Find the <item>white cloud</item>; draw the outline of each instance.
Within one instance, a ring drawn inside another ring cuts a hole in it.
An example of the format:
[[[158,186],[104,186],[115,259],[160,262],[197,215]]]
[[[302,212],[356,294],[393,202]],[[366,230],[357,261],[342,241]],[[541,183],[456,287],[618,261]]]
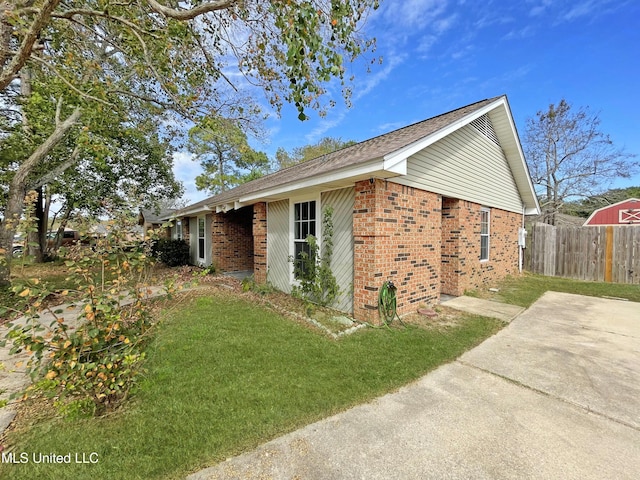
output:
[[[179,151],[173,153],[173,169],[176,179],[184,184],[185,190],[183,197],[188,203],[194,203],[203,199],[209,196],[206,192],[198,191],[195,184],[195,180],[196,176],[202,173],[202,169],[197,161],[195,161],[192,154],[186,151]]]
[[[447,7],[447,1],[439,0],[406,0],[402,2],[394,2],[385,10],[385,17],[387,21],[395,24],[403,28],[427,26],[444,13]]]
[[[586,16],[593,15],[595,10],[603,7],[607,2],[590,0],[588,1],[581,2],[573,6],[568,12],[563,15],[563,19],[569,21],[573,20],[577,18]]]
[[[539,3],[538,3],[531,8],[529,12],[530,16],[539,16],[544,14],[553,4],[553,0],[543,0]]]

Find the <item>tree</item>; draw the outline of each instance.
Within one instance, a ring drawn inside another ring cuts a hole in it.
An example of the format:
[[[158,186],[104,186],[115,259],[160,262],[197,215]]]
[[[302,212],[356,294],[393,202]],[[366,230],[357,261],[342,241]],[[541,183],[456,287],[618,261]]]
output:
[[[373,48],[373,42],[362,38],[359,31],[368,11],[377,7],[377,0],[309,0],[305,2],[244,0],[213,0],[188,3],[171,0],[164,4],[156,0],[121,2],[109,0],[80,0],[72,3],[59,0],[0,0],[0,95],[6,97],[23,88],[33,72],[44,84],[54,80],[67,88],[53,88],[45,99],[55,106],[55,120],[47,133],[12,166],[12,175],[6,186],[6,205],[0,231],[0,247],[5,250],[5,263],[0,266],[0,286],[9,284],[11,244],[23,207],[23,200],[30,183],[39,183],[37,171],[62,172],[77,165],[73,156],[44,169],[54,149],[70,135],[85,127],[91,132],[86,120],[91,111],[97,120],[101,111],[112,110],[119,113],[122,122],[135,126],[140,112],[155,108],[158,116],[163,116],[165,133],[170,137],[180,118],[196,120],[205,114],[232,118],[239,122],[255,114],[255,106],[237,102],[238,86],[231,81],[229,67],[237,68],[245,80],[263,89],[272,105],[278,108],[286,101],[297,105],[300,119],[305,119],[309,107],[323,111],[324,84],[336,79],[342,84],[345,100],[349,98],[350,90],[344,76],[344,64]],[[1,124],[12,123],[5,118]]]
[[[586,107],[574,108],[563,98],[557,105],[551,104],[547,111],[538,111],[535,118],[528,118],[524,148],[532,178],[541,199],[544,222],[554,225],[556,215],[569,198],[589,196],[607,187],[613,179],[630,177],[637,170],[638,162],[632,160],[635,156],[615,147],[609,136],[600,130],[600,119],[597,113],[593,113]]]
[[[207,118],[189,131],[188,149],[202,165],[204,173],[196,177],[196,185],[199,190],[207,190],[213,194],[221,193],[239,184],[263,175],[268,169],[269,161],[265,153],[256,151],[249,146],[247,136],[235,122],[223,118]]]
[[[597,209],[632,198],[640,198],[640,186],[634,186],[636,187],[619,188],[608,190],[602,193],[568,203],[563,206],[563,211],[578,216],[586,218]]]
[[[48,249],[47,233],[50,228],[48,220],[51,205],[54,198],[61,207],[55,216],[61,230],[75,215],[81,213],[92,216],[105,215],[105,206],[125,205],[132,201],[146,203],[154,203],[160,199],[180,195],[181,185],[175,180],[172,168],[172,149],[168,142],[160,140],[158,134],[159,120],[150,110],[145,116],[140,110],[134,127],[128,122],[123,123],[117,111],[109,110],[94,116],[90,110],[85,117],[85,126],[88,130],[80,129],[69,133],[48,156],[47,161],[34,170],[28,186],[37,191],[34,212],[38,231],[30,233],[30,254],[34,255],[37,261],[43,261]],[[19,160],[21,152],[40,141],[40,137],[48,132],[54,116],[51,106],[44,96],[52,91],[53,86],[34,82],[31,95],[22,102],[22,122],[5,137],[3,144],[3,162],[0,166],[3,176],[10,179],[13,173],[12,164]],[[66,168],[72,162],[76,168]]]
[[[352,140],[344,141],[340,138],[324,137],[316,143],[300,147],[295,147],[290,153],[281,147],[276,151],[276,159],[279,169],[285,168],[300,163],[322,156],[352,145],[356,143]]]

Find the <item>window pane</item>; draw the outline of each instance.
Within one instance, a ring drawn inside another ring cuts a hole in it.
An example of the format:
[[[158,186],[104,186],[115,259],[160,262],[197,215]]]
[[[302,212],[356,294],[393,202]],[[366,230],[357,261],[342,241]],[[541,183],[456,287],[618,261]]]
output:
[[[481,239],[481,244],[480,259],[483,260],[488,260],[489,256],[489,237],[487,236],[482,236]]]
[[[310,224],[309,231],[310,235],[316,236],[316,225],[315,221],[311,221]]]
[[[298,203],[294,205],[294,219],[295,221],[299,221],[300,219],[300,214],[301,204]]]
[[[487,211],[482,211],[481,214],[481,234],[488,234],[489,232],[489,212]]]
[[[308,218],[312,220],[315,220],[316,216],[315,217],[316,209],[316,203],[315,201],[311,201],[310,203],[309,201],[309,216]]]

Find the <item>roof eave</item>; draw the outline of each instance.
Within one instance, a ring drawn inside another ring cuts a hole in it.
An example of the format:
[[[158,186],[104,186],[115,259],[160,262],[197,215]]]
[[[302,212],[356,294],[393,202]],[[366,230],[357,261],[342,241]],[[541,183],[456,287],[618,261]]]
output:
[[[386,165],[383,159],[379,158],[364,163],[336,170],[282,185],[251,194],[242,196],[238,199],[239,205],[246,205],[264,201],[271,201],[292,196],[295,192],[309,188],[332,189],[350,186],[358,181],[369,178],[391,178],[400,175],[406,174],[406,158],[403,166],[402,161],[392,165]]]

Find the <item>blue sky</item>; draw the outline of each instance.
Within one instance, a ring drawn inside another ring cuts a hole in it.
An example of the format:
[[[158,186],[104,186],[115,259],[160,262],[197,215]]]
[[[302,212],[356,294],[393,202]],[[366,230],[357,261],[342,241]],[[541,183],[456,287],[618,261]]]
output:
[[[366,27],[368,34],[377,38],[377,55],[383,56],[383,63],[372,67],[371,73],[365,73],[361,64],[352,65],[347,73],[356,73],[351,108],[346,108],[335,89],[337,104],[323,119],[313,112],[309,121],[299,122],[295,108],[285,107],[280,118],[272,117],[264,124],[269,132],[268,143],[253,145],[273,157],[278,147],[289,149],[318,141],[325,136],[360,141],[486,98],[507,94],[520,136],[524,135],[526,119],[564,98],[576,106],[588,106],[601,117],[601,130],[610,135],[615,144],[640,156],[640,2],[600,0],[521,0],[517,1],[495,0],[382,0],[381,8],[370,17]],[[207,193],[195,191],[193,180],[199,171],[197,164],[183,152],[176,155],[176,175],[185,185],[185,198],[193,202],[206,197]],[[640,185],[640,174],[630,179],[622,179],[615,182],[616,187]]]

